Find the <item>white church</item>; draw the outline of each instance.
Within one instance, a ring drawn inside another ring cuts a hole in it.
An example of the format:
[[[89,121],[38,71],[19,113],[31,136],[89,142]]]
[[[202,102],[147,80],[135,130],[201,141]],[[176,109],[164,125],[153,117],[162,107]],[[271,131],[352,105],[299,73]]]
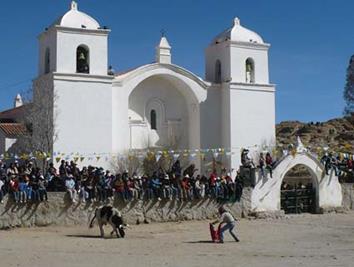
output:
[[[70,10],[39,35],[39,75],[34,81],[34,104],[43,102],[43,98],[50,103],[41,109],[48,117],[55,130],[49,139],[53,161],[58,163],[56,155],[80,155],[79,165],[91,165],[111,168],[111,160],[99,160],[92,155],[103,155],[107,158],[139,151],[173,151],[182,154],[186,151],[203,151],[224,148],[229,154],[222,159],[225,167],[234,174],[241,164],[241,148],[249,148],[250,152],[256,154],[266,145],[273,145],[275,141],[275,86],[269,82],[268,57],[269,45],[256,33],[242,26],[238,18],[234,19],[232,26],[215,37],[205,49],[205,78],[203,79],[182,67],[173,64],[170,45],[164,35],[157,45],[155,63],[144,65],[128,71],[116,74],[108,66],[108,38],[110,31],[107,27],[101,27],[97,21],[88,15],[79,11],[77,3],[73,1]],[[322,163],[313,155],[305,150],[299,137],[295,155],[289,154],[280,159],[273,169],[273,177],[263,176],[257,171],[254,178],[251,195],[251,211],[277,211],[281,209],[281,185],[289,170],[298,165],[303,165],[309,170],[315,192],[313,206],[316,211],[341,207],[343,198],[341,186],[333,170],[327,175]],[[15,108],[0,113],[0,156],[2,147],[8,147],[16,142],[16,136],[27,130],[16,120],[25,112],[19,95],[15,100]],[[199,157],[195,157],[194,162],[200,170],[205,171]],[[42,135],[39,131],[33,125],[33,135]]]
[[[65,154],[76,153],[82,155],[105,154],[110,155],[127,153],[127,151],[157,148],[180,150],[194,150],[214,148],[225,148],[232,152],[226,163],[229,169],[237,170],[240,163],[240,148],[258,146],[275,143],[275,86],[269,82],[268,53],[270,45],[265,42],[260,35],[242,26],[239,19],[235,18],[230,28],[217,35],[208,45],[205,51],[205,79],[201,78],[180,66],[173,64],[172,49],[166,37],[162,37],[156,48],[155,63],[143,65],[123,73],[115,74],[108,67],[108,41],[110,29],[101,26],[95,19],[79,10],[77,3],[73,1],[69,11],[56,21],[39,36],[39,75],[34,81],[34,92],[43,92],[53,96],[53,123],[57,130],[57,135],[52,144],[52,151]],[[86,158],[81,164],[86,165],[91,164],[90,160]],[[108,163],[99,163],[94,165],[103,165]]]

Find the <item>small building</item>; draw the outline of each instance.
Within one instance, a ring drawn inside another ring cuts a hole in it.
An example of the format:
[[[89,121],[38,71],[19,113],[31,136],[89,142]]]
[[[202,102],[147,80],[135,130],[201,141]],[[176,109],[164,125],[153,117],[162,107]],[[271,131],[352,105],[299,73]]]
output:
[[[23,135],[27,133],[26,127],[23,125],[22,120],[24,117],[28,106],[24,105],[21,97],[19,94],[15,97],[14,104],[14,108],[0,112],[0,155],[2,155],[10,150],[17,141],[19,136]]]
[[[26,134],[26,129],[23,124],[19,123],[0,123],[0,155],[2,155],[11,150],[12,146],[16,143],[19,136],[22,135]]]

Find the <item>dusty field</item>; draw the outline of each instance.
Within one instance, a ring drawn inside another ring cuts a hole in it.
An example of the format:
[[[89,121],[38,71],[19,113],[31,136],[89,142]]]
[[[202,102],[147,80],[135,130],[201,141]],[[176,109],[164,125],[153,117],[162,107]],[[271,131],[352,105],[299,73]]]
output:
[[[60,227],[21,229],[0,232],[0,267],[15,266],[52,267],[74,266],[97,267],[120,266],[214,266],[273,266],[322,266],[354,266],[354,213],[349,214],[311,215],[293,216],[287,219],[267,221],[263,220],[252,221],[242,220],[238,227],[240,243],[233,242],[227,233],[225,244],[214,244],[209,242],[208,222],[193,222],[154,224],[134,226],[128,231],[126,239],[107,238],[103,239],[97,238],[99,232],[97,227],[90,230],[84,227],[74,227],[66,228]],[[107,235],[111,229],[106,228]]]

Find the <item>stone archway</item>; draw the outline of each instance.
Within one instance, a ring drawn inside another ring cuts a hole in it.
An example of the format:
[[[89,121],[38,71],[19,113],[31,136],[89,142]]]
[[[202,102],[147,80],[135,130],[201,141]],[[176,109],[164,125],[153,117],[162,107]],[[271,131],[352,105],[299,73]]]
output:
[[[313,171],[305,165],[300,164],[293,167],[293,168],[287,171],[282,180],[280,192],[281,192],[281,210],[284,210],[285,213],[301,213],[305,212],[310,213],[314,213],[318,212],[318,183],[317,178]]]
[[[286,173],[297,165],[304,165],[309,171],[313,179],[313,183],[316,189],[316,204],[317,212],[321,211],[321,209],[327,209],[341,207],[342,203],[342,193],[341,186],[338,181],[338,177],[334,176],[334,174],[326,175],[322,164],[313,156],[306,152],[299,152],[295,156],[289,155],[283,158],[278,162],[273,170],[273,178],[268,177],[264,178],[257,174],[255,187],[252,193],[252,211],[280,211],[280,203],[281,185]]]

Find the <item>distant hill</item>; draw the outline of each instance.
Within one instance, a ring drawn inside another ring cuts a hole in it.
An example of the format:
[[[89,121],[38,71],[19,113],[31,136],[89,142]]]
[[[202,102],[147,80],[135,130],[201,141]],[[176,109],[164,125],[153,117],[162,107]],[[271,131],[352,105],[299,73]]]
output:
[[[329,147],[329,151],[333,151],[347,153],[354,153],[354,114],[352,117],[340,118],[330,120],[326,122],[316,122],[304,123],[297,121],[285,121],[276,125],[277,143],[287,145],[296,143],[296,136],[299,136],[306,147],[311,146],[312,148],[323,147]]]

